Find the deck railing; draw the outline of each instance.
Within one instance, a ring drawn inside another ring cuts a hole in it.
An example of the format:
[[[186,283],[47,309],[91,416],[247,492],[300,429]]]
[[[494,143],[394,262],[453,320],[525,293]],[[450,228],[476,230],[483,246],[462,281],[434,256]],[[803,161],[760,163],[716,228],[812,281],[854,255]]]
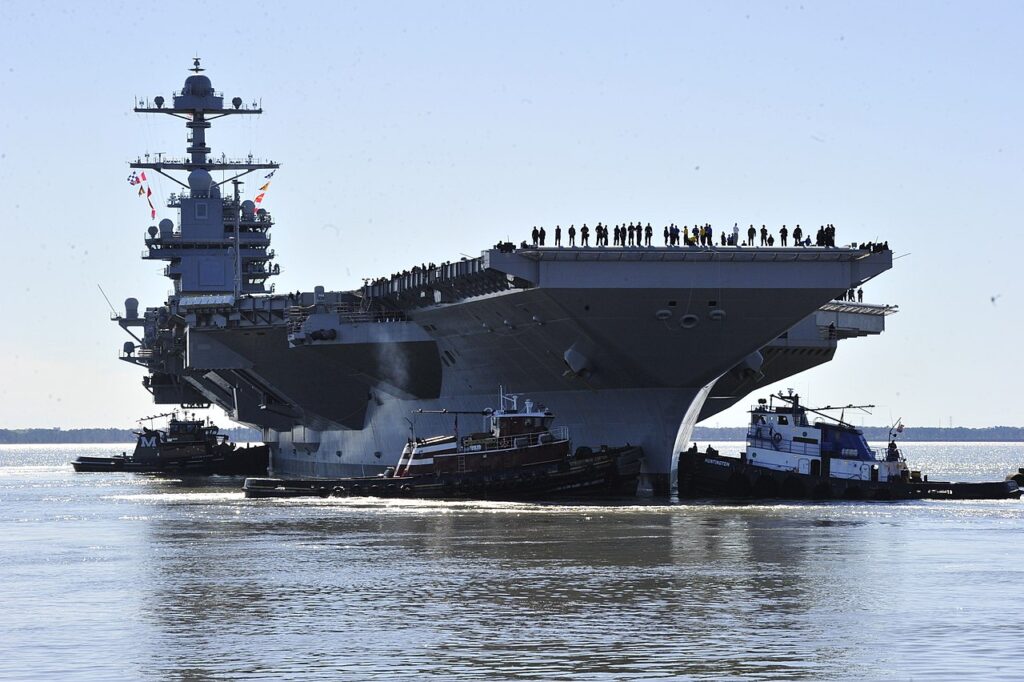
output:
[[[465,438],[462,443],[462,451],[467,452],[479,452],[497,450],[502,450],[534,446],[546,443],[555,443],[568,441],[568,427],[560,426],[547,431],[510,436],[494,437],[475,439]]]
[[[408,321],[407,315],[402,311],[374,309],[362,310],[356,305],[344,303],[303,306],[295,305],[286,309],[288,332],[295,333],[302,331],[302,325],[310,315],[316,312],[325,312],[337,314],[339,324],[402,322]]]

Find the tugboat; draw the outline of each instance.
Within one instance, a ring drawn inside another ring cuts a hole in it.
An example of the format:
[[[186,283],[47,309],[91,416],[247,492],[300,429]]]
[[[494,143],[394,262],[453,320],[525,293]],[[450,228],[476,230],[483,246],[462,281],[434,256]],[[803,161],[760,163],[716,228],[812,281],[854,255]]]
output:
[[[108,472],[117,471],[176,474],[243,475],[267,474],[268,450],[266,445],[239,447],[229,441],[229,437],[219,433],[218,427],[209,420],[197,419],[194,413],[191,418],[178,419],[177,411],[140,419],[140,423],[166,417],[170,418],[167,430],[142,427],[136,432],[137,442],[132,455],[123,454],[112,457],[79,457],[72,464],[76,472]]]
[[[573,450],[567,427],[552,427],[554,416],[550,410],[526,398],[520,410],[517,395],[500,392],[501,409],[470,412],[416,410],[417,414],[449,414],[455,417],[455,434],[409,439],[395,466],[380,476],[337,479],[282,479],[248,478],[243,487],[246,497],[361,496],[422,498],[509,499],[543,498],[559,494],[581,495],[586,494],[635,495],[643,454],[640,446],[600,447],[597,451],[585,446]],[[458,415],[484,415],[488,431],[459,436]]]
[[[678,494],[685,498],[721,497],[744,498],[901,500],[906,499],[989,499],[1020,498],[1022,491],[1015,480],[979,483],[934,482],[909,468],[895,438],[903,427],[890,428],[889,443],[883,455],[871,450],[860,429],[825,413],[829,410],[864,409],[872,406],[808,408],[800,404],[799,396],[790,391],[788,395],[780,393],[769,400],[762,399],[751,409],[745,450],[739,458],[722,456],[710,447],[703,454],[694,446],[679,455]],[[811,423],[807,414],[822,418]]]

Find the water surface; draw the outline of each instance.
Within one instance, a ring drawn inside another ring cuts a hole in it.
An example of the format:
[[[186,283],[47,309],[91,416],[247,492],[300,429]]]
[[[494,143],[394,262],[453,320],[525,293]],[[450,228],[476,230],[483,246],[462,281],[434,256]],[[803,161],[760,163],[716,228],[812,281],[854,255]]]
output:
[[[639,500],[600,504],[451,503],[385,500],[244,500],[236,479],[180,481],[133,474],[74,474],[66,463],[78,455],[120,452],[125,446],[0,446],[0,553],[4,614],[0,622],[0,677],[16,679],[404,679],[439,678],[602,679],[1021,679],[1024,504],[1018,501],[922,501],[891,503],[684,504]],[[909,444],[908,456],[935,479],[998,480],[1024,463],[1022,444]],[[723,453],[739,447],[720,443]]]

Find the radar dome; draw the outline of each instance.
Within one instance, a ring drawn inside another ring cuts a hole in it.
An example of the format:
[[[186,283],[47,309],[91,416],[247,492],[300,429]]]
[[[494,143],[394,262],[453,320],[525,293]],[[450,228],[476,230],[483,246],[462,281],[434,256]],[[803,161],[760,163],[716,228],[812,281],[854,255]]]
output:
[[[241,203],[241,208],[243,215],[251,217],[254,213],[255,209],[255,203],[251,200],[246,200]]]
[[[213,89],[210,79],[203,75],[197,74],[189,76],[186,80],[182,90],[182,95],[190,95],[198,97],[205,97],[212,93]]]
[[[152,225],[150,225],[147,231],[150,237],[154,237],[158,234],[158,230],[156,226]]]
[[[161,220],[159,224],[159,228],[161,233],[169,233],[173,231],[174,223],[169,219],[166,218]]]
[[[188,177],[188,185],[193,192],[204,193],[209,191],[213,183],[213,179],[207,170],[200,168],[192,171]]]
[[[135,297],[125,298],[125,302],[126,317],[129,319],[134,319],[138,318],[139,301]]]

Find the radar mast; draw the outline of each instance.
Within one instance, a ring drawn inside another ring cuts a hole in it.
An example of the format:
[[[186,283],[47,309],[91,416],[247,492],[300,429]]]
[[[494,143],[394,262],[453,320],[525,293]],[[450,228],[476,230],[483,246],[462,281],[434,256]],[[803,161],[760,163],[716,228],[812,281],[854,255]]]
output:
[[[268,232],[273,223],[269,213],[251,201],[242,201],[240,188],[242,176],[261,170],[276,171],[278,162],[256,159],[251,155],[241,159],[211,157],[206,135],[214,120],[228,116],[262,114],[258,101],[249,105],[236,95],[225,108],[223,94],[215,90],[197,55],[181,90],[173,93],[170,107],[162,96],[137,101],[135,113],[168,115],[184,120],[188,131],[186,155],[180,158],[170,158],[163,154],[141,157],[129,164],[132,169],[149,170],[168,178],[183,189],[169,197],[168,206],[179,210],[179,223],[166,219],[149,229],[144,258],[169,261],[163,273],[174,282],[173,299],[186,306],[203,302],[195,297],[228,296],[235,300],[247,295],[271,293],[274,286],[266,287],[268,278],[281,272],[278,265],[269,265],[275,254],[269,249],[270,239]],[[228,175],[219,182],[215,182],[212,173],[218,170]],[[221,186],[232,183],[233,191],[222,196]],[[175,171],[188,173],[185,181],[173,175]]]

